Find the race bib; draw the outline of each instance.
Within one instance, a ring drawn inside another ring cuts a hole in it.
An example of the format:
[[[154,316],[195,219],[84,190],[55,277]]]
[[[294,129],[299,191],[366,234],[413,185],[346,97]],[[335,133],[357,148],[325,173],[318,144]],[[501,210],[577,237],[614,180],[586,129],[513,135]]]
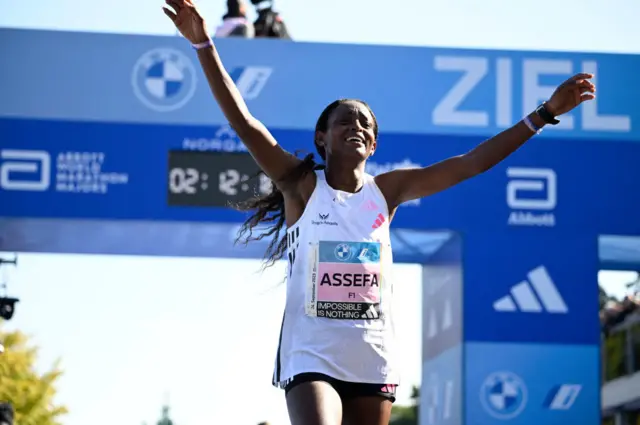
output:
[[[380,318],[382,276],[381,271],[381,245],[377,242],[345,242],[321,241],[310,250],[310,259],[311,265],[309,284],[307,291],[306,314],[310,316],[347,320],[374,320]]]

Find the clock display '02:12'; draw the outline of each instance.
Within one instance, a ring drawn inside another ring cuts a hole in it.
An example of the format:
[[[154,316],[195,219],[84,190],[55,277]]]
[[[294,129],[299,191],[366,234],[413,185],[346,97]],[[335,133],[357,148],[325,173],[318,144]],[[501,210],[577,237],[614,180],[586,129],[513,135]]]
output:
[[[168,204],[172,206],[197,206],[208,207],[219,206],[223,207],[233,203],[243,201],[257,194],[264,195],[271,191],[271,180],[263,174],[255,177],[259,169],[252,157],[247,153],[213,152],[181,151],[170,151],[169,156],[168,195]]]

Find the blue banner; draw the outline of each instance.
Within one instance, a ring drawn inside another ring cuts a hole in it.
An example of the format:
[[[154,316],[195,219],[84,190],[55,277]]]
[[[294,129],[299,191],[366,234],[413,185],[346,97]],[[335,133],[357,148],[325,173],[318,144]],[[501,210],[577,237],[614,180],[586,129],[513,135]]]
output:
[[[177,185],[181,190],[199,190],[206,182],[184,175],[178,181],[168,166],[169,151],[179,149],[207,152],[241,152],[245,150],[235,134],[227,127],[181,126],[93,123],[15,119],[0,119],[0,169],[0,203],[2,216],[21,217],[224,222],[240,222],[245,216],[227,208],[199,208],[169,204],[168,190]],[[532,140],[518,152],[490,171],[433,197],[406,203],[394,219],[394,227],[418,229],[535,229],[541,232],[559,229],[572,233],[592,232],[614,234],[640,234],[640,222],[637,218],[638,198],[627,194],[640,192],[640,170],[635,160],[640,154],[640,144],[616,144],[614,150],[608,142],[585,141],[577,157],[574,144],[558,140],[554,144]],[[376,174],[396,168],[424,166],[467,151],[482,141],[479,137],[425,136],[382,133],[376,158],[366,165],[369,172]],[[286,149],[311,151],[312,131],[273,129],[274,133]],[[239,181],[232,188],[228,179],[223,185],[221,180],[207,190],[218,194],[243,187]],[[233,170],[214,170],[214,174]]]
[[[509,423],[515,425],[564,425],[569,424],[592,425],[600,424],[600,384],[598,363],[600,354],[599,346],[565,346],[522,344],[496,344],[468,343],[465,347],[466,354],[465,369],[465,425],[488,425]]]
[[[640,68],[640,56],[550,52],[528,52],[299,43],[270,40],[245,40],[224,39],[215,40],[224,63],[255,115],[270,127],[312,130],[322,108],[335,99],[343,97],[363,98],[371,104],[384,131],[429,134],[491,135],[510,126],[548,97],[558,84],[578,72],[594,72],[598,91],[597,99],[563,118],[559,126],[546,130],[542,136],[581,139],[587,138],[638,141],[640,113],[634,102],[640,95],[634,70]],[[195,54],[187,42],[180,37],[139,36],[107,34],[1,29],[0,56],[13,59],[3,64],[3,78],[0,82],[0,116],[93,121],[196,125],[225,124],[224,117],[213,100]]]
[[[526,229],[517,231],[477,233],[465,239],[464,327],[465,341],[522,342],[568,344],[599,344],[600,339],[597,273],[598,269],[598,255],[597,240],[591,235],[568,235],[561,232],[542,232]]]

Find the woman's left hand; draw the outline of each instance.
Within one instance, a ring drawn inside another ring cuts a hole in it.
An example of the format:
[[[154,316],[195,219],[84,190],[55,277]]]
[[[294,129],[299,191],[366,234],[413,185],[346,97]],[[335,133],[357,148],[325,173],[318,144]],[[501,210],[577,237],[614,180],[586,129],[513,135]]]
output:
[[[594,74],[583,73],[579,73],[564,82],[558,86],[546,104],[547,109],[553,116],[557,117],[572,110],[584,102],[595,98],[595,85],[589,79],[593,78]]]

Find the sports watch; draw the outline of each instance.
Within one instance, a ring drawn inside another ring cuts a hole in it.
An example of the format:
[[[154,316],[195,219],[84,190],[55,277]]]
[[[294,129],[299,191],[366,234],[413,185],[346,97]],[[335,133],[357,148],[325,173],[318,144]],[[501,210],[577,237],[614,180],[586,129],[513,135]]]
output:
[[[555,118],[548,110],[545,105],[547,103],[545,102],[538,107],[535,112],[539,115],[542,120],[547,124],[555,125],[559,123],[560,121]]]

